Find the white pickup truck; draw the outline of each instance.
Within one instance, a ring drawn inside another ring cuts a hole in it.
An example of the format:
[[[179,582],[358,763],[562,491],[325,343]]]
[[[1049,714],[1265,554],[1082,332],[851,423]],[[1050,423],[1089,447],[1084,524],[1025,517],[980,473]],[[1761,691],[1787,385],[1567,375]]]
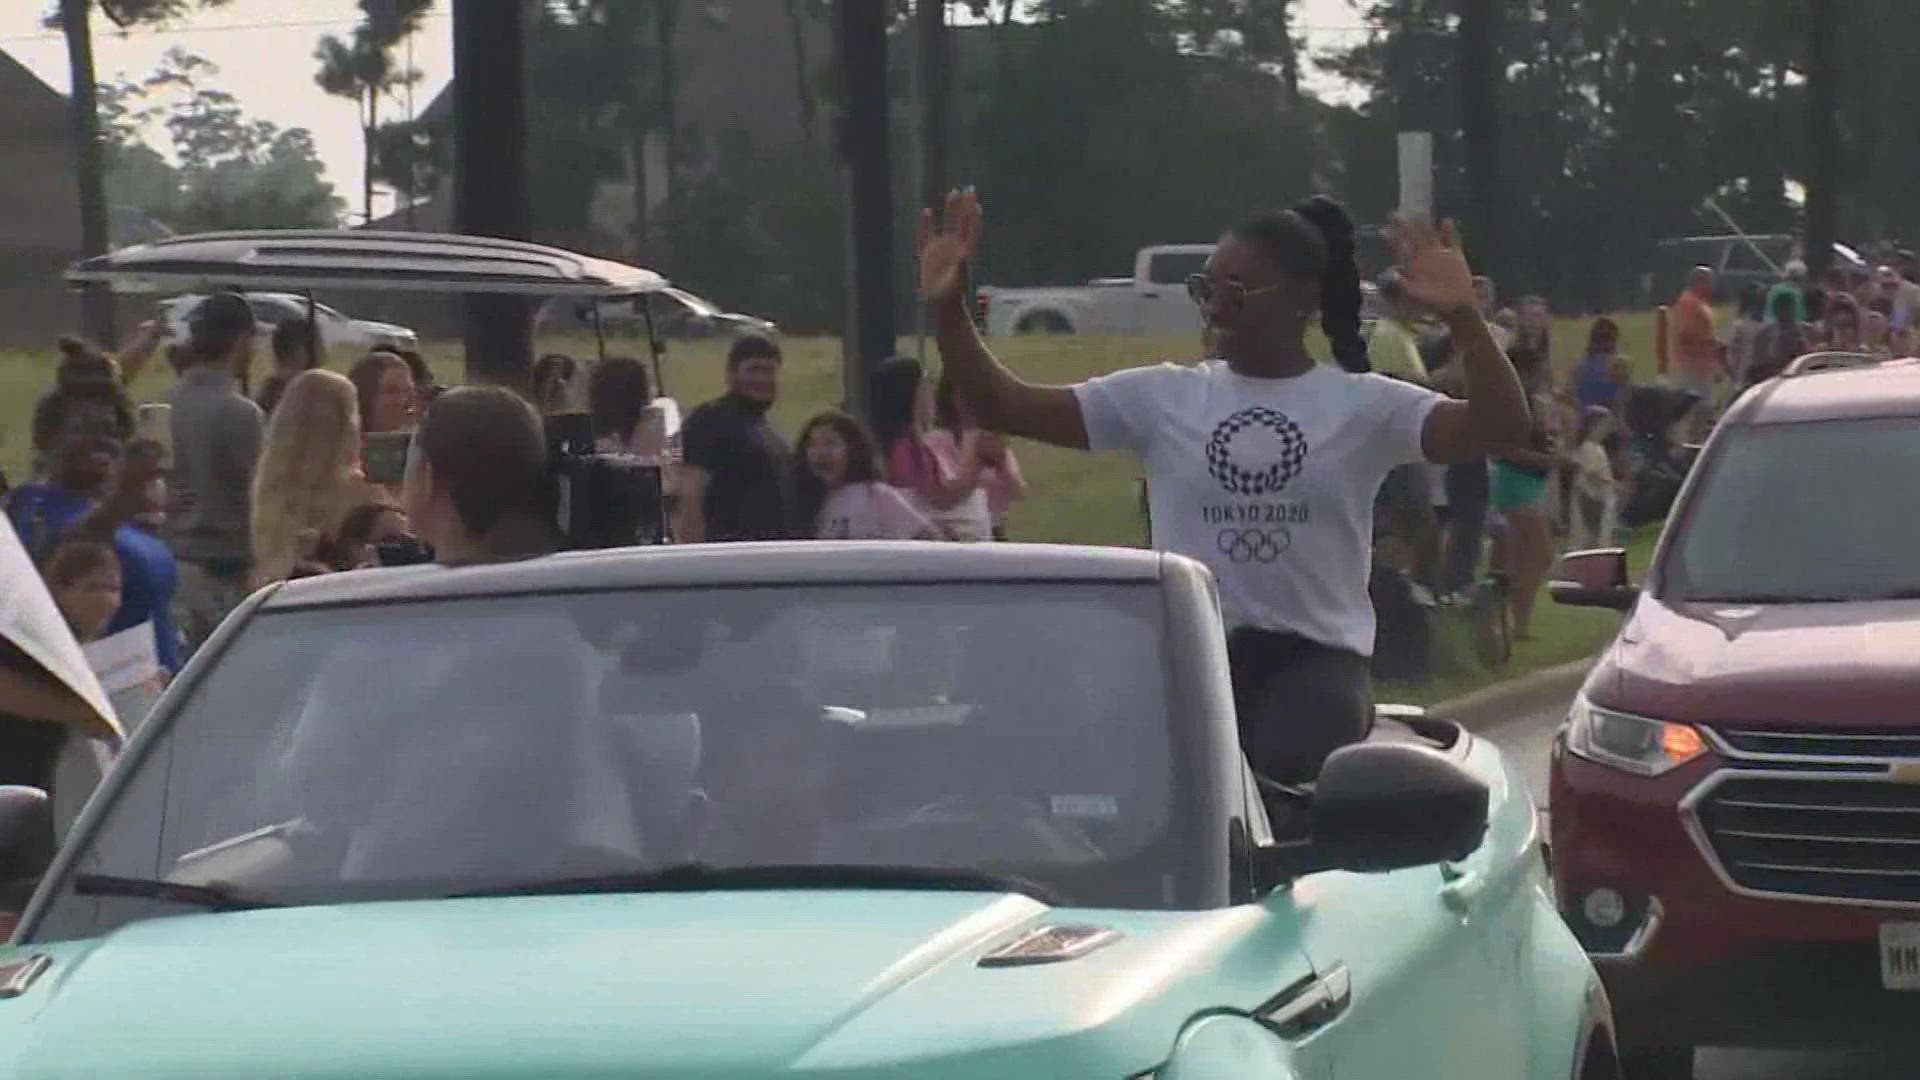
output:
[[[1187,276],[1203,270],[1214,244],[1156,245],[1137,252],[1133,277],[1096,279],[1083,286],[1023,288],[978,288],[976,320],[988,336],[1040,333],[1069,333],[1119,335],[1159,335],[1201,331],[1200,313],[1186,292]]]

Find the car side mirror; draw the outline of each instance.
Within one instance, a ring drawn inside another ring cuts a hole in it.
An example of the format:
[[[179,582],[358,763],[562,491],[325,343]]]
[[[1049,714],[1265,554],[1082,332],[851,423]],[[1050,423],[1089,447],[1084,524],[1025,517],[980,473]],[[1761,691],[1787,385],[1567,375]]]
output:
[[[39,877],[51,863],[54,852],[54,831],[52,806],[47,792],[39,788],[13,785],[0,785],[0,883],[10,883]]]
[[[1482,844],[1489,822],[1490,795],[1488,785],[1438,749],[1410,743],[1362,743],[1341,748],[1328,757],[1315,784],[1308,812],[1310,840],[1261,849],[1256,858],[1257,875],[1263,885],[1276,886],[1303,874],[1326,870],[1381,872],[1465,859]]]
[[[1630,610],[1637,601],[1640,591],[1629,583],[1626,549],[1608,548],[1570,553],[1562,558],[1548,587],[1549,593],[1557,603],[1569,606],[1605,608],[1623,612]]]

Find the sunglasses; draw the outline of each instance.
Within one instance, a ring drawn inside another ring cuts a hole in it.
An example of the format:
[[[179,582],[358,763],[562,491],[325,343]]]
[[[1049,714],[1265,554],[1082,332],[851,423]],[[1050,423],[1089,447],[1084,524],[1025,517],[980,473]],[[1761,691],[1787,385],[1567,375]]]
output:
[[[1235,308],[1243,307],[1247,298],[1279,290],[1282,286],[1277,284],[1251,289],[1236,282],[1216,283],[1204,273],[1197,273],[1187,276],[1186,283],[1188,295],[1196,305],[1206,307],[1212,303],[1217,290],[1223,291]]]

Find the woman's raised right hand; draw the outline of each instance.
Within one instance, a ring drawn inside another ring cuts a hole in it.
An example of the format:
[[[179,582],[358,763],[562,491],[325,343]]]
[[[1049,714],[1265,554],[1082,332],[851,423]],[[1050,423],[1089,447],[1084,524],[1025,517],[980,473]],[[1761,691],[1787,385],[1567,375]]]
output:
[[[958,294],[964,285],[966,266],[977,253],[982,223],[982,214],[976,193],[971,188],[949,192],[938,220],[932,208],[922,210],[918,241],[921,295],[926,302],[935,303],[947,300]]]

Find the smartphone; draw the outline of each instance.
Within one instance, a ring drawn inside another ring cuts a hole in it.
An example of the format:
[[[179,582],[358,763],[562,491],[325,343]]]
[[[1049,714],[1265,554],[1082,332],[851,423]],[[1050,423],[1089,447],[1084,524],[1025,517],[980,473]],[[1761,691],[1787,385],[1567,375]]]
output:
[[[382,567],[417,565],[433,562],[433,553],[420,541],[411,535],[381,542],[374,545],[377,564]]]
[[[1400,199],[1398,213],[1404,219],[1410,222],[1421,221],[1430,223],[1434,220],[1432,135],[1428,132],[1399,132],[1398,139],[1399,188]]]
[[[162,403],[149,403],[138,406],[136,424],[136,438],[160,443],[163,463],[171,458],[171,437],[170,405]]]
[[[410,432],[372,433],[366,436],[362,467],[369,482],[386,486],[398,486],[403,480],[412,436]]]

